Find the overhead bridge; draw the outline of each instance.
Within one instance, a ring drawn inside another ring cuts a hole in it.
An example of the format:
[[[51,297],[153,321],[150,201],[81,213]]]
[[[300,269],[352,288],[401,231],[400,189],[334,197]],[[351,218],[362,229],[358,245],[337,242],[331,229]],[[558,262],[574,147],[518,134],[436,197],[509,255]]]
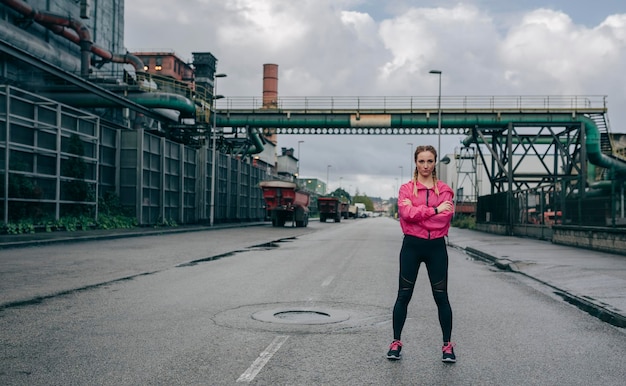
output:
[[[546,124],[573,124],[587,121],[590,116],[603,116],[607,113],[606,96],[451,96],[442,98],[439,109],[437,97],[284,97],[263,105],[263,98],[247,97],[236,97],[217,100],[217,127],[244,127],[271,128],[278,134],[437,134],[440,122],[442,130],[441,134],[465,134],[470,129],[478,127],[505,127],[511,122],[537,125]],[[437,119],[441,110],[441,122]]]
[[[496,182],[498,170],[504,173],[512,173],[503,160],[512,159],[515,151],[543,153],[535,150],[535,146],[548,144],[555,149],[552,153],[561,153],[572,159],[567,163],[568,169],[582,168],[572,165],[581,163],[573,158],[582,155],[595,165],[614,171],[618,174],[626,174],[626,162],[613,154],[607,116],[607,97],[600,95],[559,95],[555,96],[475,96],[409,97],[284,97],[269,101],[255,97],[234,97],[217,100],[216,127],[234,127],[240,132],[262,130],[265,134],[318,135],[464,135],[463,144],[484,143],[495,160],[500,160],[498,165],[494,165],[492,180]],[[510,149],[507,144],[518,146]],[[583,170],[576,171],[584,174]]]

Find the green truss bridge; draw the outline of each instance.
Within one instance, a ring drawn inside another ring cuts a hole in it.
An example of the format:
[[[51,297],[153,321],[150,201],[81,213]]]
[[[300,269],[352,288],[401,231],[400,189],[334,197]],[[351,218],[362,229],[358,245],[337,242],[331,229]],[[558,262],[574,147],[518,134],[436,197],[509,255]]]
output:
[[[440,105],[437,97],[284,97],[264,103],[263,98],[249,97],[235,97],[217,100],[216,127],[234,127],[238,132],[247,134],[254,144],[258,142],[257,133],[296,135],[410,135],[433,134],[466,136],[462,144],[483,143],[498,162],[493,171],[494,181],[499,173],[510,173],[506,164],[516,154],[554,154],[569,159],[565,162],[570,174],[573,169],[582,169],[579,159],[587,159],[594,165],[614,171],[614,175],[626,175],[626,162],[613,148],[609,131],[606,96],[596,95],[553,96],[442,96]]]

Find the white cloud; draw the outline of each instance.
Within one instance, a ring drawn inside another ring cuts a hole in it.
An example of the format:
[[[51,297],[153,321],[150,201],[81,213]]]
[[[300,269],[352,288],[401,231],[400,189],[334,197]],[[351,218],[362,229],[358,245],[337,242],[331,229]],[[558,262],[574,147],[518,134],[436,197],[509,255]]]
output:
[[[503,71],[513,90],[543,94],[571,94],[588,93],[591,86],[595,84],[610,84],[606,80],[607,74],[614,73],[623,62],[624,42],[615,38],[616,34],[624,31],[624,26],[610,29],[602,26],[591,29],[581,25],[575,25],[567,15],[554,11],[541,9],[528,13],[517,26],[512,27],[503,41],[500,51]]]
[[[524,95],[587,94],[608,95],[610,120],[614,131],[625,132],[626,114],[619,108],[626,103],[626,81],[622,74],[626,64],[626,13],[610,12],[597,25],[577,23],[569,14],[555,9],[531,8],[518,2],[499,1],[448,2],[429,2],[448,6],[412,6],[416,2],[397,0],[386,2],[359,0],[186,0],[185,4],[156,0],[136,0],[126,2],[126,35],[129,48],[171,48],[186,58],[191,58],[191,52],[210,51],[218,58],[218,71],[229,75],[219,83],[220,95],[261,97],[262,89],[262,64],[275,63],[279,65],[279,96],[437,96],[437,78],[427,72],[432,69],[442,70],[442,94],[447,95]],[[302,169],[307,176],[325,179],[327,165],[332,164],[331,183],[337,183],[341,175],[343,185],[385,197],[395,195],[395,179],[400,177],[399,165],[404,165],[404,180],[408,179],[410,150],[406,142],[436,144],[437,136],[342,136],[304,137],[282,135],[278,146],[297,147],[297,141],[304,139]],[[450,153],[459,145],[459,137],[442,136],[442,153]],[[563,10],[574,6],[567,2]],[[605,9],[612,3],[603,2]]]
[[[404,95],[415,95],[415,90],[423,90],[425,86],[428,93],[436,92],[434,83],[427,72],[433,68],[444,72],[444,82],[454,83],[459,90],[473,88],[470,82],[478,73],[487,85],[491,75],[485,70],[492,66],[495,54],[494,49],[500,42],[492,21],[488,14],[481,13],[477,8],[460,4],[452,8],[421,8],[411,9],[396,18],[386,20],[381,23],[381,35],[386,47],[392,54],[392,59],[381,68],[381,76],[384,80],[392,82],[398,89],[394,92]],[[407,85],[407,81],[415,83],[412,88],[403,92],[402,87]]]

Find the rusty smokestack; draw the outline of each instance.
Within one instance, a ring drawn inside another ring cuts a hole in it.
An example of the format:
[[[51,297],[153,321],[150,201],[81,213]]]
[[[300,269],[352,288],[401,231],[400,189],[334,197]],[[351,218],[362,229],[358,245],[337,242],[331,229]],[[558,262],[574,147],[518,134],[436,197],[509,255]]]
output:
[[[263,64],[263,109],[276,109],[278,106],[278,64]],[[268,129],[265,133],[266,138],[273,143],[277,145],[277,137],[275,129]]]

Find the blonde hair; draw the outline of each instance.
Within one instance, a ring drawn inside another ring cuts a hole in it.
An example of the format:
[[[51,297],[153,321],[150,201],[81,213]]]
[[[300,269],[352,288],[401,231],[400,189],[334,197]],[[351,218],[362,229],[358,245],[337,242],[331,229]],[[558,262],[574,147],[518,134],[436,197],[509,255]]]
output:
[[[435,162],[437,162],[438,155],[436,150],[433,146],[429,145],[422,145],[416,147],[414,155],[414,160],[416,164],[413,175],[413,193],[416,197],[418,193],[417,183],[419,172],[417,166],[417,162],[418,154],[425,151],[431,152],[435,157]],[[437,184],[438,179],[436,173],[436,167],[432,173],[434,188],[436,195],[439,195],[439,190]]]

